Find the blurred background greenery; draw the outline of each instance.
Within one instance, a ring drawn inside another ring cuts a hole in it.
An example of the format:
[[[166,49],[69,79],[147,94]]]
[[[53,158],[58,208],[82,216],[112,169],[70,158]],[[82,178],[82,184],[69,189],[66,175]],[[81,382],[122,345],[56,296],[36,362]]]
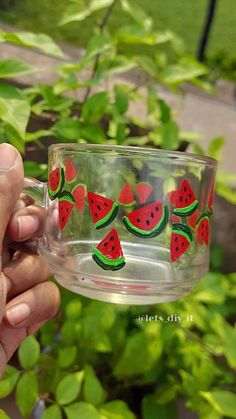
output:
[[[234,0],[219,0],[203,64],[196,59],[200,38],[209,1],[178,1],[98,0],[65,2],[1,0],[0,20],[15,27],[2,26],[0,30],[0,43],[9,49],[7,57],[2,55],[0,64],[0,142],[8,141],[19,149],[23,156],[27,175],[47,179],[47,146],[54,142],[83,142],[149,146],[182,151],[190,149],[220,159],[226,140],[220,135],[207,144],[201,145],[193,127],[190,132],[183,131],[177,121],[175,108],[160,95],[161,88],[178,95],[192,87],[201,89],[201,95],[216,93],[213,83],[222,76],[234,81],[235,63],[235,13]],[[176,302],[147,307],[130,307],[102,303],[77,296],[61,289],[62,305],[60,314],[40,330],[37,336],[27,338],[0,382],[0,406],[6,406],[6,414],[0,409],[0,419],[9,418],[9,404],[6,398],[12,396],[19,410],[12,417],[43,419],[181,419],[186,418],[219,419],[236,417],[236,354],[235,300],[236,278],[235,273],[225,273],[223,266],[223,247],[213,245],[211,255],[211,271],[199,284],[192,294]],[[54,79],[46,82],[32,55],[29,61],[25,60],[23,50],[15,57],[17,50],[10,47],[22,47],[55,57]],[[235,174],[219,171],[216,180],[216,193],[232,204],[236,203]],[[82,58],[71,57],[65,48],[66,57],[56,42],[62,40],[84,48]],[[116,78],[126,71],[135,69],[142,77],[141,89],[129,78]],[[158,322],[139,322],[136,317],[141,314],[161,316]],[[160,320],[177,313],[184,320],[180,322]],[[224,213],[215,229],[224,230],[227,221]],[[138,103],[142,105],[142,112],[135,116],[129,110]],[[231,231],[234,225],[231,217]],[[193,319],[187,322],[188,315]]]

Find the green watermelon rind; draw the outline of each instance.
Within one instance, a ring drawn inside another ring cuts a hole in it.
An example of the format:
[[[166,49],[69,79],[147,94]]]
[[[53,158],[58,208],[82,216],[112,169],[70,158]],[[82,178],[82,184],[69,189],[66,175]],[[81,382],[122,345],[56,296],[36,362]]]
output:
[[[95,223],[95,227],[96,229],[100,229],[104,227],[109,225],[116,217],[119,209],[119,204],[118,202],[114,202],[111,209],[107,215],[100,220]]]
[[[178,223],[174,223],[172,227],[172,234],[177,234],[182,236],[185,237],[188,241],[190,244],[193,240],[193,236],[192,232],[189,227],[183,224]]]
[[[200,223],[203,219],[207,219],[208,223],[210,219],[209,220],[209,215],[207,214],[202,214],[199,218],[196,223],[197,228],[198,227]]]
[[[75,204],[75,200],[70,192],[66,191],[62,191],[58,197],[59,202],[67,201],[71,203],[71,204]]]
[[[120,202],[118,199],[117,203],[121,206],[125,207],[126,208],[132,207],[134,204],[135,206],[136,200],[131,201],[133,202],[125,203],[127,204]]]
[[[134,234],[135,235],[142,238],[151,238],[155,237],[161,233],[165,228],[167,224],[169,215],[169,211],[167,206],[165,204],[163,207],[162,216],[160,220],[157,224],[153,229],[148,231],[135,227],[125,215],[122,219],[127,230]]]
[[[60,174],[60,180],[58,188],[54,191],[52,191],[48,182],[48,190],[49,196],[51,200],[54,200],[58,197],[62,190],[64,186],[65,182],[65,177],[64,170],[61,166],[61,168],[59,168]]]
[[[199,203],[198,199],[197,201],[196,199],[193,203],[185,207],[181,208],[174,208],[173,212],[175,215],[182,216],[189,216],[193,214],[198,207]]]
[[[93,248],[92,252],[92,256],[95,262],[101,267],[105,270],[118,270],[124,267],[125,265],[125,259],[124,257],[120,257],[116,259],[110,259],[103,255],[97,248]]]

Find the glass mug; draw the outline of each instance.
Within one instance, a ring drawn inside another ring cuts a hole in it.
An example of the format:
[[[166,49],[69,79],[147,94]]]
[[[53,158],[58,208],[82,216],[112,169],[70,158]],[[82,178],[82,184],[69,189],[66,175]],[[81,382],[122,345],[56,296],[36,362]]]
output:
[[[33,197],[46,208],[46,218],[44,234],[39,244],[39,253],[48,263],[57,281],[66,288],[87,297],[115,303],[136,304],[153,304],[177,299],[191,290],[199,279],[208,271],[209,263],[210,220],[212,211],[216,163],[214,159],[187,153],[158,150],[156,149],[107,145],[67,144],[57,144],[49,147],[49,172],[48,183],[42,183],[33,179],[26,179],[24,192]]]

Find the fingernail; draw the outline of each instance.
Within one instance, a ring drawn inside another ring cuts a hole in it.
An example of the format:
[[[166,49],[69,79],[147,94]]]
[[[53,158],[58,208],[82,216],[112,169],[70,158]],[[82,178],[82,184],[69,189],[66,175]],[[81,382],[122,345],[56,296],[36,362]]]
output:
[[[31,236],[36,233],[39,227],[39,220],[37,216],[33,215],[21,215],[23,216],[18,216],[18,220],[17,218],[18,224],[18,232],[19,240],[23,240],[30,237]]]
[[[13,326],[15,326],[23,322],[28,319],[31,313],[31,310],[28,304],[24,303],[23,303],[16,305],[7,309],[6,313],[6,317],[9,323]]]
[[[14,165],[17,157],[17,153],[15,149],[10,145],[6,143],[4,143],[0,145],[0,172],[3,171],[7,171],[11,169]]]

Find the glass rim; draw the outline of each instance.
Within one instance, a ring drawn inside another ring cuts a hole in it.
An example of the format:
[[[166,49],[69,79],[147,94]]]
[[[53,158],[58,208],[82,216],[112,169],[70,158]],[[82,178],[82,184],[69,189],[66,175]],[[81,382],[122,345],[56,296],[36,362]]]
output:
[[[49,150],[62,150],[67,151],[71,150],[76,151],[82,150],[85,152],[91,150],[95,150],[94,154],[101,154],[103,150],[127,154],[127,155],[136,153],[152,157],[157,157],[171,159],[175,159],[179,161],[188,162],[192,162],[200,164],[206,164],[215,167],[217,166],[217,161],[213,158],[208,156],[204,156],[189,152],[181,151],[176,151],[160,149],[148,147],[130,146],[125,146],[113,144],[99,144],[77,143],[57,143],[49,146]]]

